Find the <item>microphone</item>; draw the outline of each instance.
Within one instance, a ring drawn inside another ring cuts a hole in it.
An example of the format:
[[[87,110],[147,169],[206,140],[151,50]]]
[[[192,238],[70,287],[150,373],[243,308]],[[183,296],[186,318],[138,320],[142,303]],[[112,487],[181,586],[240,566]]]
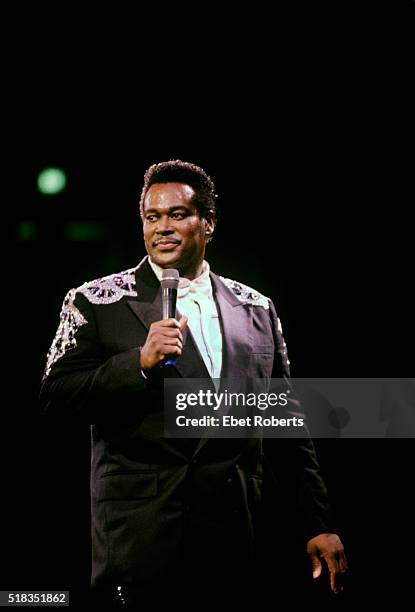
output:
[[[179,283],[179,272],[175,269],[164,269],[162,275],[161,283],[162,293],[162,306],[163,320],[177,317],[176,316],[176,311],[177,291]],[[164,365],[176,365],[176,359],[172,358],[168,358],[164,361]]]

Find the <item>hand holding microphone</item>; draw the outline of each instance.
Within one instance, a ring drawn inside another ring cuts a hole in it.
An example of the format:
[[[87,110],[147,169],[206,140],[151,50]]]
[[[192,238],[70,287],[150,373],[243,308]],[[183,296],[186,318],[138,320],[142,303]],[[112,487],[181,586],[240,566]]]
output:
[[[182,333],[186,327],[187,323],[187,317],[182,316],[179,322],[175,319],[176,311],[177,290],[179,281],[179,274],[177,270],[173,269],[167,269],[163,271],[163,277],[161,281],[162,295],[163,320],[155,322],[150,326],[149,333],[140,354],[140,365],[143,370],[148,370],[160,365],[164,362],[165,365],[175,365],[177,356],[181,354],[183,346],[183,338]]]

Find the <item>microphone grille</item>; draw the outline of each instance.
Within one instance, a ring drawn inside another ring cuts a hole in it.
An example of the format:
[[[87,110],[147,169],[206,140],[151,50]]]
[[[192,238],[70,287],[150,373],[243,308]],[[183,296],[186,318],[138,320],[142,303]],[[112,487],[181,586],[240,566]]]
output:
[[[162,274],[161,285],[164,288],[178,289],[179,279],[179,273],[177,269],[164,269]]]

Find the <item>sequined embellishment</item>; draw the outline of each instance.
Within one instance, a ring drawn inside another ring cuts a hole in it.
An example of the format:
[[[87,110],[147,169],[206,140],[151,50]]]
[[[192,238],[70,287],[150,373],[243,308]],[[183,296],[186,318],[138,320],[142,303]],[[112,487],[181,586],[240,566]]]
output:
[[[134,297],[137,295],[136,290],[135,275],[136,267],[128,270],[92,281],[85,283],[76,290],[85,295],[89,302],[96,304],[111,304],[120,300],[125,296]]]
[[[88,322],[74,304],[75,297],[78,292],[83,294],[92,304],[111,304],[120,300],[125,296],[135,297],[137,294],[135,280],[135,274],[136,268],[132,268],[125,271],[85,283],[76,289],[71,289],[65,297],[60,317],[60,323],[58,329],[47,356],[47,362],[44,375],[44,379],[49,375],[52,367],[60,357],[61,357],[69,350],[76,347],[76,340],[75,336],[79,328]]]
[[[75,335],[80,327],[88,322],[85,318],[74,304],[74,301],[77,289],[71,289],[67,294],[64,300],[60,316],[60,323],[54,339],[47,355],[47,361],[43,379],[46,378],[50,373],[52,367],[57,360],[64,355],[67,350],[76,347],[76,342]]]
[[[248,286],[230,279],[220,277],[224,283],[234,294],[242,303],[249,304],[255,306],[261,306],[268,311],[269,308],[269,301],[267,297],[261,294]]]

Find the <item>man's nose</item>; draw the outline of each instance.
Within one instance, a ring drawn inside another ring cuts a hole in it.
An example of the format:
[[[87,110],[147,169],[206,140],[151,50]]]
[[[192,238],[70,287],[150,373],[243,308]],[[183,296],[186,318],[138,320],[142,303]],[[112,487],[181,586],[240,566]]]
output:
[[[165,235],[173,233],[173,231],[170,226],[170,218],[166,216],[166,217],[163,216],[159,218],[156,228],[156,233]]]

